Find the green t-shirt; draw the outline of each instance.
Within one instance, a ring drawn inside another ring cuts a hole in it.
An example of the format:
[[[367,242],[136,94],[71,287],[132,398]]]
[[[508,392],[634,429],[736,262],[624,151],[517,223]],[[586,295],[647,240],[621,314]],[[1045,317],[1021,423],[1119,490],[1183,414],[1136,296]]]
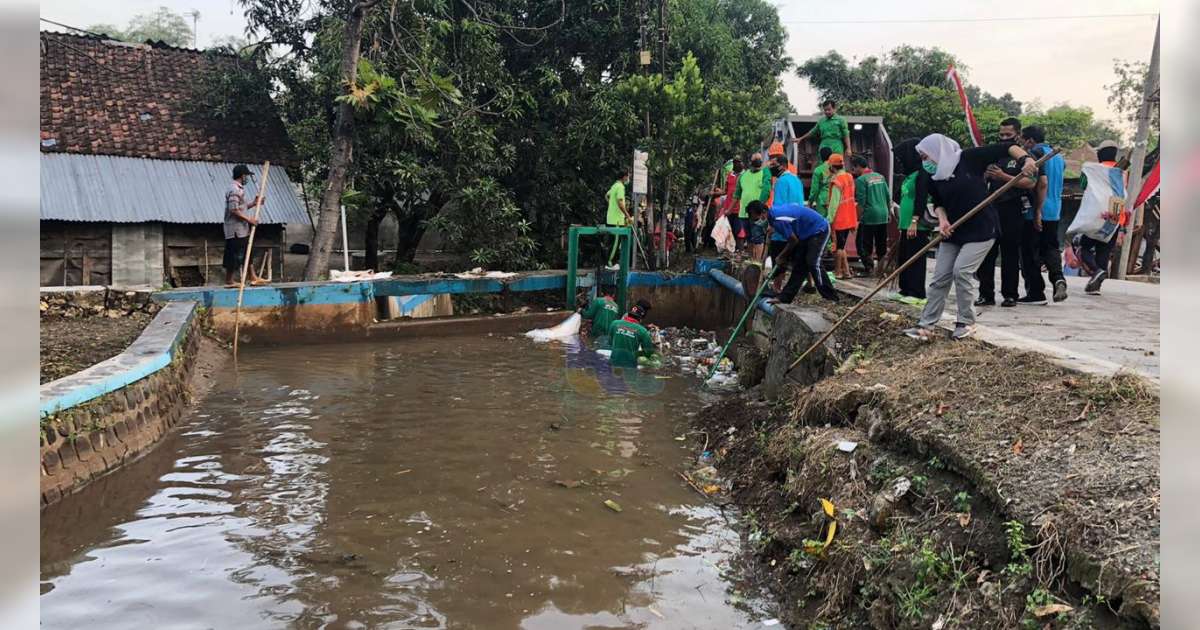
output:
[[[836,115],[820,119],[816,124],[819,140],[818,151],[823,147],[829,147],[833,153],[844,154],[845,148],[843,140],[850,134],[847,122],[841,115]]]
[[[746,209],[747,205],[756,199],[765,202],[770,197],[771,188],[769,171],[765,168],[755,172],[746,169],[738,178],[735,193],[735,197],[739,199],[739,218],[749,218]]]
[[[582,316],[582,318],[592,320],[591,333],[593,337],[607,335],[611,324],[619,315],[619,310],[614,300],[607,297],[601,296],[591,301]]]
[[[615,367],[638,367],[637,359],[639,355],[648,357],[652,355],[654,350],[653,341],[648,330],[640,324],[620,319],[612,321],[609,332],[611,351],[610,364]]]
[[[855,200],[861,212],[860,223],[867,225],[878,225],[888,223],[888,212],[890,205],[890,196],[886,180],[882,175],[876,172],[867,172],[856,179],[855,188]]]
[[[606,195],[608,204],[607,211],[607,224],[611,225],[620,226],[625,225],[625,217],[621,210],[618,202],[625,199],[625,187],[621,180],[617,180],[608,191]]]
[[[901,231],[906,231],[914,219],[914,212],[918,205],[923,213],[927,203],[927,199],[916,202],[916,181],[919,173],[913,172],[902,182],[899,209],[898,226]],[[930,231],[930,227],[920,221],[918,216],[915,220],[919,231]]]
[[[829,214],[827,209],[829,190],[829,166],[827,162],[823,162],[815,168],[811,179],[810,196],[810,206],[828,220]]]

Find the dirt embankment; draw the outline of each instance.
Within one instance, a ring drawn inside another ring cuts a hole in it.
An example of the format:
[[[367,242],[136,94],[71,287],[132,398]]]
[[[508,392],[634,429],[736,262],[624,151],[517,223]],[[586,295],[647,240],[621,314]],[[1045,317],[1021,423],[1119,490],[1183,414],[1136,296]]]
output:
[[[793,388],[779,403],[758,402],[754,391],[710,407],[696,419],[713,444],[735,500],[746,512],[751,544],[770,573],[785,621],[796,628],[1022,628],[1158,627],[1159,621],[1159,411],[1157,391],[1134,376],[1090,377],[1069,373],[1036,355],[1002,350],[974,341],[920,343],[897,334],[908,322],[872,304],[838,335],[841,369],[813,386]],[[823,515],[820,498],[833,502],[834,519]],[[832,519],[838,523],[831,543],[822,550]],[[856,442],[851,453],[838,449],[838,442]]]
[[[147,292],[100,290],[42,295],[41,304],[40,327],[40,382],[45,383],[74,373],[121,353],[138,337],[160,308],[158,304],[151,301]]]

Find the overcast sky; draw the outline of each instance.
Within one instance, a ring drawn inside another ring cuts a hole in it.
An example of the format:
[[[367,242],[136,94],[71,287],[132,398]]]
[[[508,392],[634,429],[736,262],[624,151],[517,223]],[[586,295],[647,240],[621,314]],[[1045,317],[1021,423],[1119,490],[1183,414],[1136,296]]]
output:
[[[1065,0],[1007,3],[955,0],[925,0],[834,2],[824,3],[789,0],[776,3],[789,36],[787,53],[798,62],[834,49],[850,59],[883,53],[897,45],[937,46],[957,55],[969,68],[968,81],[997,96],[1009,91],[1021,102],[1039,101],[1046,107],[1062,102],[1091,107],[1100,118],[1114,119],[1107,105],[1105,84],[1113,82],[1113,58],[1147,60],[1154,39],[1154,17],[1132,17],[1077,19],[1048,19],[1063,16],[1158,13],[1159,0]],[[41,0],[41,17],[84,28],[93,23],[111,23],[123,28],[132,16],[166,6],[179,13],[199,10],[198,37],[201,48],[220,35],[242,35],[246,24],[236,0],[124,0],[118,3],[93,0]],[[784,86],[794,107],[801,114],[816,111],[816,96],[804,81],[791,74],[784,76]],[[967,22],[946,22],[962,18],[994,20]],[[904,23],[880,23],[889,20],[908,20]],[[60,30],[43,22],[44,29]]]

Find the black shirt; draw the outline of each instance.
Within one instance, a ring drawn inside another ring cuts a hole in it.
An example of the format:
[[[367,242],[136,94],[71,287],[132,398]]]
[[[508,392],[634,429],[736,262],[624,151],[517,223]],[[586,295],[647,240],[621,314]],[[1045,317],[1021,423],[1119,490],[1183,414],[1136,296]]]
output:
[[[1020,188],[1014,185],[997,198],[995,203],[1006,208],[1021,203],[1023,197],[1026,197],[1029,190]],[[1006,174],[1010,176],[1017,176],[1021,174],[1021,170],[1018,164],[1018,160],[1012,158],[1007,152],[1007,147],[1013,145],[1011,141],[998,143],[1006,147],[1006,151],[1000,159],[994,162]],[[1001,187],[1004,182],[987,179],[989,193]]]
[[[999,143],[963,150],[952,178],[942,181],[930,180],[930,195],[936,207],[944,208],[949,221],[953,224],[981,202],[988,196],[988,186],[983,174],[988,166],[1008,157],[1008,151],[1012,143]],[[985,241],[999,236],[998,219],[995,207],[990,204],[955,230],[946,241],[957,244]]]

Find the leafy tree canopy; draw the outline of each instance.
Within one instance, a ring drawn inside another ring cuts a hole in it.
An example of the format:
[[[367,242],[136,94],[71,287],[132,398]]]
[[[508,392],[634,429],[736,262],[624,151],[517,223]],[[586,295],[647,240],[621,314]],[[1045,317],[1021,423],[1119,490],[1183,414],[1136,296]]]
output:
[[[110,24],[96,24],[88,27],[87,30],[98,33],[102,33],[117,40],[138,43],[149,41],[161,41],[172,46],[183,47],[191,46],[193,39],[192,27],[183,15],[176,13],[163,5],[151,12],[135,15],[129,22],[126,28],[122,29]]]

